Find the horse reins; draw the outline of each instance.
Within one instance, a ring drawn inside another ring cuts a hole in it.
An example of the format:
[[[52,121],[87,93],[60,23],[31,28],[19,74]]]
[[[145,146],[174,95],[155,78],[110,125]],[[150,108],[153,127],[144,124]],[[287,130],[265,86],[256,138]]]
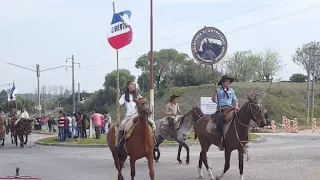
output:
[[[256,116],[260,111],[261,113],[261,106],[260,108],[259,104],[252,103],[248,103],[249,105],[249,107],[253,116],[254,116],[254,119],[257,119]],[[240,145],[244,148],[246,147],[245,144],[247,144],[249,141],[250,139],[248,134],[248,139],[246,141],[242,141],[239,136],[236,124],[236,121],[234,121],[234,125],[237,139]],[[236,118],[240,125],[245,126],[247,128],[251,127],[250,126],[245,124],[240,121],[237,113],[235,113]],[[256,105],[259,107],[259,111],[258,111],[255,113],[253,112],[252,107],[251,105],[253,104]],[[242,109],[241,107],[241,109],[240,112]]]

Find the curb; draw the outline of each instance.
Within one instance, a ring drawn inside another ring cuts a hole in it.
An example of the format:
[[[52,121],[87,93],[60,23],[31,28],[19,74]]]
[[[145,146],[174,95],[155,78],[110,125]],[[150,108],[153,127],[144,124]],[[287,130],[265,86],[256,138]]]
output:
[[[106,148],[109,146],[106,144],[74,144],[54,143],[45,143],[37,141],[36,140],[35,144],[43,146],[47,146],[64,147],[82,148]],[[253,140],[250,140],[250,143],[262,143],[266,141],[266,138],[262,136],[259,138],[257,138]],[[171,143],[167,144],[161,144],[160,147],[176,147],[180,144],[176,143]],[[199,145],[199,142],[187,142],[188,145],[191,146],[195,145]]]
[[[56,133],[46,132],[32,131],[33,134],[38,134],[51,135],[59,135]]]

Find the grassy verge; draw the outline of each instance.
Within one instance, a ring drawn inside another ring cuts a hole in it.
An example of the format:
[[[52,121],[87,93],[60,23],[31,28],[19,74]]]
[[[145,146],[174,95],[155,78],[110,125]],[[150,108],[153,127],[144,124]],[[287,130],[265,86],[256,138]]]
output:
[[[78,140],[78,141],[74,139],[70,140],[66,140],[66,141],[60,143],[58,137],[50,137],[41,139],[37,142],[53,144],[70,144],[89,145],[94,144],[101,145],[106,144],[106,135],[102,135],[104,136],[101,136],[101,139],[97,139],[93,138],[89,139],[84,139]],[[187,142],[198,142],[198,139],[195,140],[194,137],[194,132],[191,132],[190,135],[190,139],[187,140]],[[260,137],[259,135],[251,134],[250,135],[250,139],[255,139]],[[176,143],[176,141],[164,141],[164,144],[172,144]]]

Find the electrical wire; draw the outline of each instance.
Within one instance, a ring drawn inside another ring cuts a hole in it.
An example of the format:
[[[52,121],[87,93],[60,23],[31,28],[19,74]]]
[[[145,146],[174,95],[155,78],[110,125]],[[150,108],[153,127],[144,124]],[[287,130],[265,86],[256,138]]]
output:
[[[224,18],[211,23],[208,25],[211,25],[226,21],[248,13],[256,11],[267,7],[281,2],[286,0],[277,0],[279,1],[274,1],[274,2],[263,5],[249,10],[241,13]],[[204,26],[200,26],[184,31],[174,34],[160,38],[161,39],[154,40],[154,42],[158,42],[167,39],[184,34],[198,29],[203,27]],[[86,58],[83,58],[76,61],[82,61],[95,58],[105,56],[110,54],[101,54],[103,55],[98,55]],[[123,51],[127,50],[134,49],[138,47],[140,47],[145,45],[147,44],[140,44],[130,48],[123,49],[125,50]]]
[[[285,14],[271,18],[261,21],[243,26],[226,32],[225,34],[230,34],[243,30],[248,29],[264,24],[282,19],[300,14],[314,10],[320,8],[320,4],[318,4],[311,6],[295,11]],[[86,68],[93,67],[106,64],[113,63],[117,61],[107,61],[109,62],[104,62],[102,63],[85,66],[83,67]],[[121,59],[119,61],[129,60],[130,59],[140,57],[145,54],[141,54],[137,55]],[[183,46],[190,45],[190,41],[171,47],[172,48],[182,47]]]

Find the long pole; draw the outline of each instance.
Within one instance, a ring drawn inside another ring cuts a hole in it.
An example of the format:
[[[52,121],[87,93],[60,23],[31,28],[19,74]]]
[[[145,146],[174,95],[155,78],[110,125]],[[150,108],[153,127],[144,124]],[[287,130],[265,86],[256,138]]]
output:
[[[151,119],[154,120],[154,78],[153,61],[154,56],[153,53],[153,0],[150,0],[150,48],[149,57],[150,65],[149,69],[150,73],[150,86],[149,84],[150,90],[150,108],[152,113],[151,115]]]
[[[80,83],[78,83],[78,102],[82,101],[80,99]]]
[[[75,113],[75,86],[74,71],[74,55],[72,55],[72,88],[73,102],[73,113]]]
[[[40,68],[39,64],[36,64],[37,78],[37,87],[38,101],[38,107],[42,106],[41,105],[40,89]],[[39,115],[41,114],[40,112]]]
[[[310,82],[311,66],[312,52],[312,48],[310,48],[309,56],[309,60],[308,63],[309,61],[307,72],[308,76],[307,74],[307,115],[306,124],[310,123],[309,122],[310,114]]]
[[[311,111],[311,121],[313,120],[314,116],[315,99],[315,86],[316,70],[316,57],[317,57],[319,56],[315,54],[313,57],[313,66],[312,70],[313,74],[312,85],[311,104],[312,102]]]
[[[117,98],[116,102],[117,110],[117,121],[120,122],[120,105],[119,101],[120,97],[119,78],[119,53],[117,48],[116,53],[117,69]],[[115,13],[115,4],[113,1],[113,13]]]

